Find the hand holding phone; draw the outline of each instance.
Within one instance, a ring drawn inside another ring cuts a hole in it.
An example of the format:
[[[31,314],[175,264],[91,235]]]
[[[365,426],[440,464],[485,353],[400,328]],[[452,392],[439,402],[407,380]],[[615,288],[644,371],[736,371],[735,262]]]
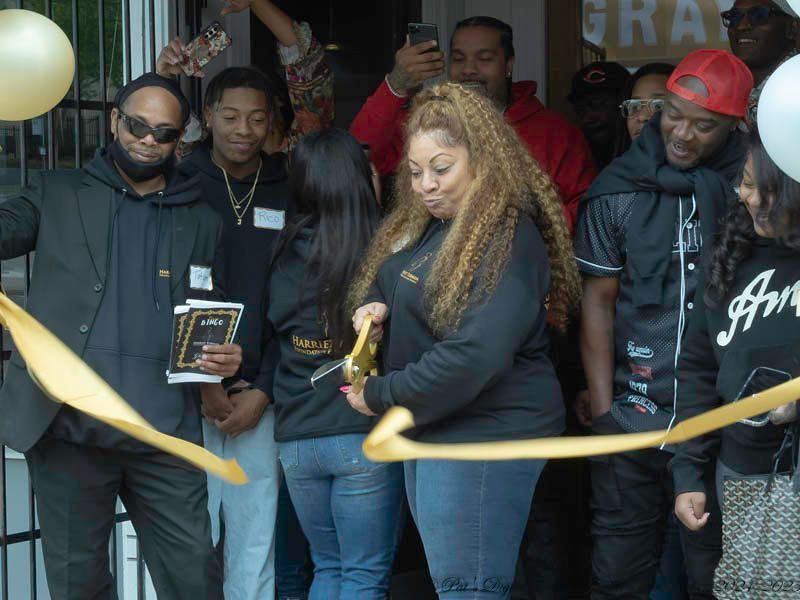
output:
[[[174,37],[161,51],[157,59],[156,70],[157,74],[167,78],[176,77],[184,72],[181,65],[185,45],[180,37]]]
[[[181,57],[180,65],[184,73],[188,76],[202,76],[202,68],[232,44],[232,39],[224,30],[219,22],[214,22],[200,32],[198,36],[185,45]]]
[[[395,63],[392,71],[388,76],[388,82],[395,93],[404,96],[428,79],[441,75],[444,71],[444,55],[439,49],[435,25],[410,23],[409,31],[413,30],[415,40],[422,40],[415,44],[412,39],[411,33],[407,34],[406,43],[395,53]],[[416,27],[425,25],[428,27]]]

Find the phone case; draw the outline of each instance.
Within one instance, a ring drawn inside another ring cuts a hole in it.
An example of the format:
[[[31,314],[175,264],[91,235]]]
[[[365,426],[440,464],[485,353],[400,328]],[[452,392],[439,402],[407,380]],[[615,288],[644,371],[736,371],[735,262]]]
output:
[[[232,44],[232,39],[224,30],[219,22],[214,22],[199,33],[200,34],[186,45],[181,66],[186,76],[194,76],[207,64],[224,50]]]
[[[408,23],[408,32],[411,45],[415,45],[427,41],[436,40],[438,44],[438,28],[435,24],[423,23]]]

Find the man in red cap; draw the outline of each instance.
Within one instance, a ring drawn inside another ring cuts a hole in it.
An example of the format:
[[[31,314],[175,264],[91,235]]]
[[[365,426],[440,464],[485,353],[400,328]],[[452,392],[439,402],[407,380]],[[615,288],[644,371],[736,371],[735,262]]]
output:
[[[664,109],[647,124],[633,146],[603,172],[587,194],[576,238],[576,258],[585,277],[582,313],[581,347],[591,400],[594,434],[608,434],[666,429],[674,425],[677,410],[675,370],[686,324],[696,302],[702,302],[702,290],[695,291],[702,250],[710,245],[717,224],[735,198],[734,185],[744,159],[744,144],[737,126],[745,114],[754,79],[746,65],[732,54],[716,50],[700,50],[687,55],[669,78]],[[660,548],[661,530],[672,503],[672,483],[667,467],[674,449],[667,447],[592,458],[593,599],[616,598],[647,598],[653,585]],[[690,597],[712,598],[713,573],[720,554],[720,512],[714,505],[712,482],[707,507],[694,507],[699,513],[712,512],[707,527],[691,534],[681,525]]]

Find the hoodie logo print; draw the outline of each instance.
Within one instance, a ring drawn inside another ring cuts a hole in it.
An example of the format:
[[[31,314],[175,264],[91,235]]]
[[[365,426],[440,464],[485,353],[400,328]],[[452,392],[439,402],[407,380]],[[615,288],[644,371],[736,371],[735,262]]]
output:
[[[728,306],[728,316],[730,320],[730,325],[727,331],[722,331],[718,333],[716,340],[720,346],[726,346],[734,339],[738,326],[742,325],[742,332],[749,330],[761,308],[763,311],[760,318],[767,318],[772,314],[780,313],[788,305],[798,307],[798,293],[800,293],[800,280],[782,290],[767,291],[768,286],[775,269],[769,269],[756,276],[739,295],[732,299]]]
[[[627,344],[627,351],[628,357],[632,359],[637,358],[641,358],[648,359],[653,357],[654,353],[650,347],[646,346],[636,346],[634,342],[629,340]]]

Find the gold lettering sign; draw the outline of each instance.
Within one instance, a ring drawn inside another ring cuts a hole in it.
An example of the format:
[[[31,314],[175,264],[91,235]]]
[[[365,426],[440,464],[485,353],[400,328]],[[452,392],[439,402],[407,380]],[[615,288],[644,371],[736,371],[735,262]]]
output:
[[[733,5],[733,0],[583,0],[583,38],[607,50],[607,60],[620,62],[633,66],[655,61],[662,61],[676,63],[691,51],[703,48],[730,49],[727,33],[721,22],[720,13]]]

